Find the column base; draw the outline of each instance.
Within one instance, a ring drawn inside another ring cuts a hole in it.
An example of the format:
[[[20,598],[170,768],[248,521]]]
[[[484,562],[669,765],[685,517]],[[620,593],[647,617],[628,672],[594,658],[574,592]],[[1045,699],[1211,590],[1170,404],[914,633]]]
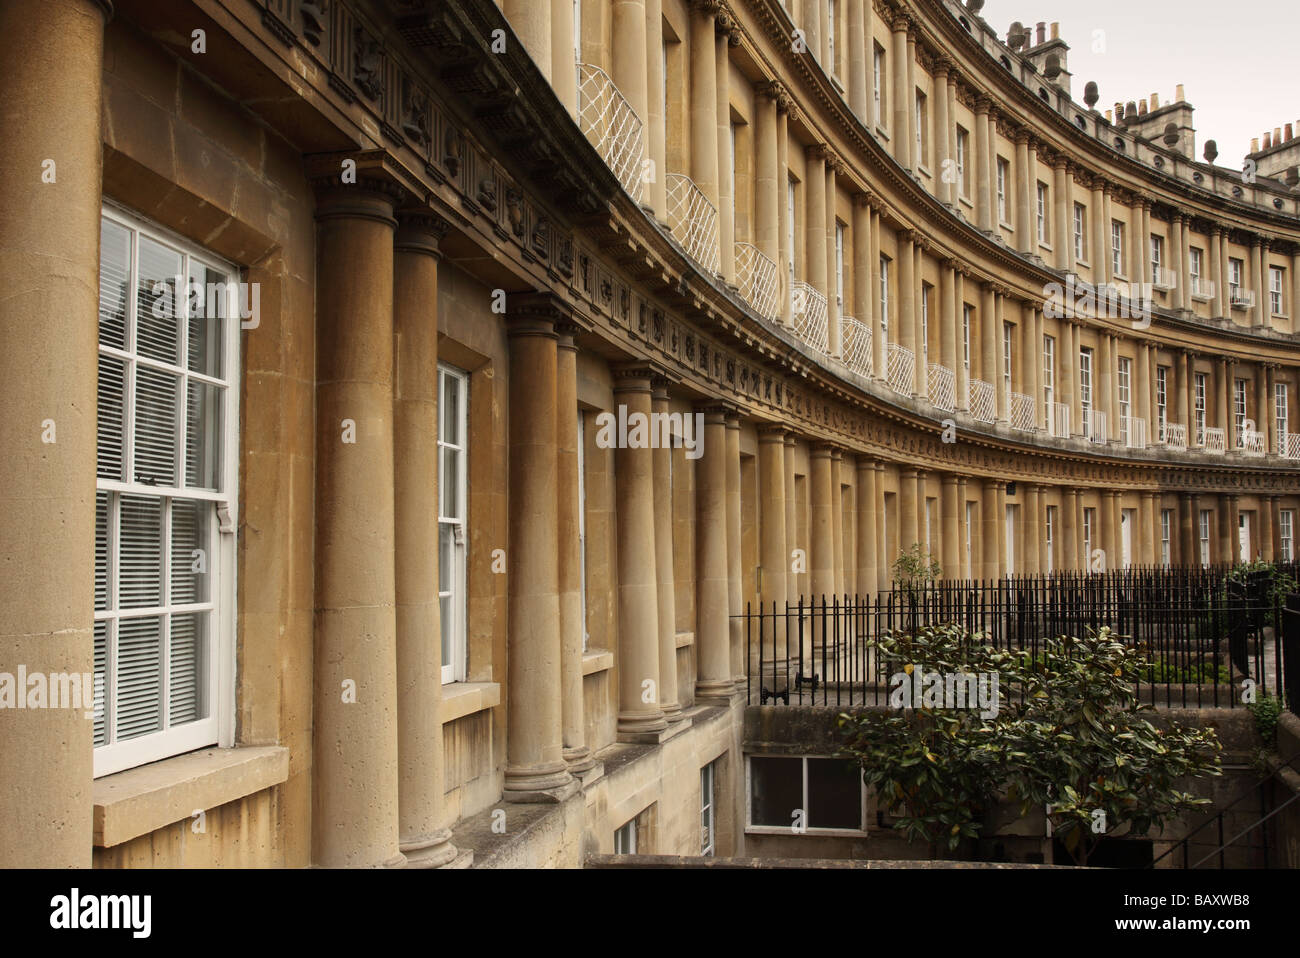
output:
[[[732,699],[737,693],[736,686],[733,681],[710,681],[697,683],[695,700],[698,705],[729,705]]]
[[[577,785],[563,761],[543,765],[509,768],[504,772],[503,801],[527,803],[560,803],[577,789]]]
[[[400,850],[406,858],[406,867],[421,869],[443,867],[457,858],[459,852],[451,842],[451,829],[440,829],[429,836],[400,844]]]
[[[662,706],[666,721],[670,724],[674,724],[682,721],[685,717],[680,704],[675,702]]]
[[[633,744],[656,745],[661,744],[683,732],[692,726],[693,722],[689,720],[683,715],[682,720],[655,731],[626,732],[620,730],[616,736],[616,741],[623,744]]]
[[[585,746],[563,749],[563,757],[568,771],[573,775],[578,775],[589,770],[595,765],[595,761],[591,754],[590,749]]]
[[[617,718],[617,733],[621,740],[624,735],[652,734],[660,732],[667,728],[668,724],[664,711],[659,707],[651,711],[619,712]]]

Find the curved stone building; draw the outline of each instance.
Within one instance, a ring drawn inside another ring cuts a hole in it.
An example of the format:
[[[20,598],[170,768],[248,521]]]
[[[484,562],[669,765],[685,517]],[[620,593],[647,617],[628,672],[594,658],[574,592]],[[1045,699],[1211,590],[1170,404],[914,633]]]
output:
[[[1002,33],[950,0],[10,0],[0,5],[0,245],[23,280],[0,301],[0,619],[0,673],[83,676],[93,705],[0,710],[0,865],[577,865],[590,852],[753,853],[742,742],[745,604],[880,590],[897,555],[919,542],[951,578],[1295,557],[1300,455],[1300,198],[1292,124],[1269,135],[1241,172],[1204,159],[1185,99],[1077,103],[1065,41],[1043,23]]]

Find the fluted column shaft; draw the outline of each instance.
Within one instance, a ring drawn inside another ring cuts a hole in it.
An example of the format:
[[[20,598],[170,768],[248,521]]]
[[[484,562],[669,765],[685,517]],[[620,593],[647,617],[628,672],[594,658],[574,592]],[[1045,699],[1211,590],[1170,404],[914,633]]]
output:
[[[660,705],[668,722],[681,721],[682,713],[678,689],[676,635],[676,619],[673,526],[672,448],[661,444],[652,451],[654,523],[654,542],[657,595],[659,686]],[[665,417],[671,412],[667,380],[656,377],[652,385],[652,408],[654,413]]]
[[[825,155],[821,147],[810,147],[805,151],[806,161],[805,196],[805,233],[806,281],[819,291],[828,297],[828,316],[830,299],[835,292],[827,287],[827,244]]]
[[[980,230],[989,231],[994,230],[993,198],[990,185],[990,145],[991,139],[989,111],[991,106],[988,100],[982,97],[976,101],[975,135],[976,224]],[[970,162],[969,156],[965,162]]]
[[[759,431],[760,535],[760,552],[763,573],[761,599],[765,609],[770,611],[773,601],[782,607],[787,599],[787,575],[789,564],[785,518],[785,430],[779,427],[767,427]]]
[[[911,116],[915,93],[908,83],[908,30],[909,22],[906,17],[897,17],[892,26],[892,70],[893,128],[891,134],[894,157],[906,170],[913,170],[915,162],[913,138],[911,128]]]
[[[800,581],[799,574],[793,571],[793,554],[795,549],[807,550],[807,543],[800,540],[797,522],[797,502],[795,472],[795,460],[796,440],[793,433],[787,432],[785,436],[784,449],[786,540],[787,596],[791,604],[796,604],[804,590],[805,580]]]
[[[647,141],[652,177],[646,186],[643,201],[647,203],[658,221],[667,224],[666,118],[662,92],[664,88],[663,23],[662,0],[645,0],[645,29],[646,49],[645,58],[647,73]],[[570,0],[552,0],[562,5],[571,5]]]
[[[691,81],[691,136],[690,151],[692,180],[716,210],[720,204],[717,83],[715,32],[715,17],[707,8],[699,5],[692,5],[690,15],[691,44],[689,57]]]
[[[1044,571],[1045,565],[1041,557],[1045,547],[1041,525],[1041,487],[1033,484],[1025,486],[1025,497],[1022,541],[1024,545],[1021,560],[1021,571],[1027,574],[1034,575]]]
[[[860,595],[873,596],[879,587],[878,582],[876,516],[876,487],[877,479],[874,461],[864,456],[859,456],[857,460],[856,507],[857,533],[856,539],[857,551],[857,590]]]
[[[1000,575],[999,534],[998,495],[1001,482],[987,478],[983,484],[983,497],[981,505],[981,552],[982,560],[981,577],[987,579],[998,579]]]
[[[1064,489],[1061,527],[1062,549],[1062,561],[1061,566],[1064,571],[1078,571],[1082,568],[1079,563],[1082,538],[1082,527],[1080,523],[1079,491],[1075,488]]]
[[[779,168],[777,105],[773,96],[760,95],[756,99],[755,150],[755,196],[756,244],[761,252],[776,264],[779,271],[785,271],[781,252],[780,211],[785,199],[783,178],[778,176]]]
[[[740,419],[738,414],[732,413],[727,418],[726,441],[727,497],[726,501],[727,541],[729,632],[729,655],[733,678],[744,680],[743,622],[739,617],[743,611],[742,562],[741,475],[740,442]]]
[[[808,554],[813,602],[820,602],[824,597],[828,602],[835,590],[832,488],[832,447],[823,445],[813,448],[810,459],[810,475],[809,479],[811,496]]]
[[[734,286],[736,282],[735,257],[735,205],[734,160],[731,141],[730,88],[729,32],[715,33],[716,111],[718,158],[718,212],[721,276],[726,283]]]
[[[959,512],[960,508],[957,475],[945,473],[942,478],[941,523],[941,560],[943,575],[948,580],[961,578],[961,569],[959,527]]]
[[[729,620],[730,594],[728,563],[727,463],[726,409],[709,407],[703,410],[705,415],[702,454],[696,461],[697,524],[696,529],[697,593],[697,613],[696,636],[698,655],[696,698],[727,697],[733,688],[729,646],[730,642]]]

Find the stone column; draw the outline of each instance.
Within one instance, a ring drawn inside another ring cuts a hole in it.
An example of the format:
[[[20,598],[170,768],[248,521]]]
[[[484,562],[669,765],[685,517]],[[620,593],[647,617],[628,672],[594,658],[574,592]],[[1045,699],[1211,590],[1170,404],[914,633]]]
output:
[[[866,194],[858,193],[853,199],[851,233],[853,257],[852,283],[853,297],[853,315],[868,329],[872,328],[872,304],[870,242],[871,211]],[[865,360],[872,360],[869,354]]]
[[[647,135],[649,157],[652,165],[653,179],[647,184],[643,200],[648,203],[656,219],[666,227],[668,220],[666,186],[667,167],[666,162],[666,119],[661,92],[664,88],[663,37],[662,0],[645,0],[647,87]],[[558,5],[572,7],[571,0],[554,0]]]
[[[1199,517],[1197,507],[1196,497],[1184,492],[1179,498],[1179,560],[1184,567],[1194,567],[1199,565],[1199,553],[1197,547]]]
[[[881,272],[880,235],[880,214],[875,201],[869,200],[871,206],[869,236],[869,261],[870,291],[868,295],[870,303],[870,312],[869,323],[873,333],[872,344],[872,379],[884,383],[887,379],[887,353],[882,324],[888,323],[889,317],[882,314],[880,295]]]
[[[960,576],[962,580],[967,581],[978,578],[978,571],[972,567],[974,556],[967,553],[967,545],[973,537],[973,531],[968,527],[966,510],[969,499],[967,478],[963,476],[957,476],[957,535],[958,541],[957,545],[961,572]]]
[[[718,31],[715,36],[716,106],[719,184],[718,218],[721,276],[728,285],[736,287],[735,257],[735,196],[734,173],[731,139],[730,94],[730,63],[728,50],[734,30],[729,18],[718,17],[717,21]],[[736,32],[735,37],[738,46],[740,36]]]
[[[805,231],[806,281],[821,293],[828,296],[828,318],[829,314],[829,301],[835,292],[826,288],[827,278],[827,259],[826,188],[825,169],[826,155],[824,146],[814,145],[806,148],[805,209]]]
[[[1170,248],[1169,252],[1170,266],[1169,272],[1172,276],[1171,291],[1169,297],[1170,309],[1180,310],[1190,305],[1190,300],[1185,300],[1186,294],[1182,269],[1182,254],[1184,230],[1184,220],[1181,214],[1175,213],[1170,222]]]
[[[1174,420],[1189,426],[1188,410],[1188,389],[1190,377],[1188,373],[1188,350],[1175,351],[1173,365],[1174,379],[1173,388],[1175,396],[1166,398],[1167,403],[1172,405],[1171,416]],[[1188,427],[1188,446],[1193,441],[1192,430]]]
[[[1022,541],[1024,545],[1021,558],[1021,571],[1030,575],[1036,575],[1041,573],[1045,564],[1040,557],[1045,548],[1042,541],[1041,518],[1041,499],[1042,487],[1031,484],[1025,486],[1025,497]]]
[[[831,518],[833,555],[832,559],[833,569],[834,592],[841,596],[846,592],[843,543],[844,523],[842,496],[841,470],[843,463],[843,450],[837,447],[832,450],[831,459]]]
[[[1210,273],[1210,278],[1214,285],[1214,292],[1211,305],[1211,316],[1217,318],[1225,315],[1225,301],[1226,284],[1225,265],[1222,255],[1222,245],[1223,229],[1216,224],[1210,227],[1209,247],[1207,251]]]
[[[1262,434],[1266,453],[1270,453],[1274,450],[1270,438],[1271,430],[1270,423],[1272,418],[1269,414],[1269,399],[1268,378],[1270,374],[1268,364],[1258,363],[1255,370],[1255,378],[1256,394],[1255,401],[1256,417],[1256,431]]]
[[[400,217],[394,255],[394,391],[393,414],[395,539],[395,595],[398,761],[399,848],[411,866],[437,867],[457,857],[444,814],[443,730],[440,715],[442,677],[438,550],[429,546],[439,538],[437,374],[438,243],[449,226],[442,218],[417,214]]]
[[[1134,367],[1133,394],[1132,398],[1135,414],[1147,423],[1148,435],[1148,444],[1154,444],[1159,438],[1152,417],[1150,398],[1151,386],[1151,348],[1147,342],[1138,342],[1137,347],[1137,355]]]
[[[1136,279],[1145,286],[1152,284],[1151,235],[1151,211],[1152,203],[1149,198],[1143,197],[1141,201],[1140,231],[1135,241],[1141,264],[1141,275]],[[1150,299],[1145,294],[1142,299]]]
[[[762,253],[776,264],[780,273],[786,268],[781,253],[780,211],[785,201],[783,177],[778,176],[779,166],[777,135],[777,107],[775,95],[768,87],[761,87],[755,101],[756,107],[754,146],[755,170],[755,197],[756,245]]]
[[[797,603],[802,592],[802,586],[797,573],[793,572],[793,549],[808,549],[807,543],[799,540],[797,523],[795,467],[794,455],[796,444],[795,434],[786,431],[784,447],[785,489],[786,567],[788,571],[787,577],[788,601],[792,606]]]
[[[961,362],[958,352],[958,337],[960,333],[961,307],[957,300],[957,263],[952,260],[943,260],[940,265],[940,364],[955,374]]]
[[[900,554],[905,553],[919,542],[918,520],[917,483],[918,475],[917,470],[908,468],[900,471],[898,489],[899,524],[898,535],[898,546]]]
[[[975,121],[975,144],[976,224],[979,229],[987,232],[995,229],[990,182],[990,117],[991,101],[986,97],[980,96],[976,98]]]
[[[728,415],[726,425],[726,443],[727,495],[726,503],[727,525],[728,603],[730,617],[728,621],[730,658],[733,678],[743,682],[744,677],[743,624],[739,616],[743,613],[741,513],[740,416],[733,411]]]
[[[901,14],[895,17],[892,24],[892,72],[893,122],[891,131],[893,154],[898,163],[907,170],[912,170],[915,164],[911,118],[915,93],[908,85],[908,31],[911,21],[907,15]]]
[[[1082,409],[1077,370],[1079,358],[1079,328],[1077,324],[1067,320],[1060,327],[1062,332],[1061,379],[1059,391],[1062,395],[1062,401],[1068,404],[1070,409],[1070,432],[1072,436],[1083,436]]]
[[[1218,498],[1217,518],[1218,526],[1218,534],[1215,550],[1217,554],[1215,559],[1220,563],[1232,564],[1239,553],[1239,549],[1234,549],[1234,540],[1237,535],[1237,526],[1232,522],[1234,501],[1236,497],[1228,494],[1221,494]]]
[[[1116,538],[1117,497],[1114,490],[1103,490],[1101,494],[1100,510],[1101,536],[1100,546],[1104,554],[1104,570],[1118,569],[1122,567],[1119,545]]]
[[[1271,495],[1266,497],[1263,511],[1268,515],[1267,526],[1270,534],[1265,538],[1266,560],[1273,561],[1282,559],[1280,536],[1281,529],[1280,516],[1280,501],[1278,496]]]
[[[776,137],[777,141],[776,189],[778,218],[778,247],[780,251],[778,271],[782,293],[780,300],[780,322],[788,328],[792,326],[791,265],[794,261],[794,250],[790,247],[791,217],[788,201],[789,178],[788,135],[788,97],[781,87],[776,87],[780,92],[776,95],[777,113]]]
[[[314,862],[327,866],[401,866],[406,860],[399,850],[397,651],[395,599],[393,327],[394,235],[393,200],[385,184],[367,182],[324,190],[317,201],[318,311],[316,540],[317,544],[314,727]],[[343,694],[345,682],[355,682],[355,702]],[[355,442],[343,442],[342,428],[355,429]]]
[[[950,168],[955,178],[956,165],[951,140],[954,134],[954,127],[947,93],[948,81],[951,65],[946,57],[940,56],[935,59],[932,75],[932,100],[934,111],[934,179],[937,195],[941,202],[950,205],[955,203],[955,182],[948,182],[944,175],[946,164],[951,164]]]
[[[1079,489],[1066,487],[1063,491],[1062,503],[1061,530],[1062,545],[1061,566],[1063,571],[1075,572],[1080,571],[1080,556],[1082,536],[1082,528],[1080,522]]]
[[[651,741],[666,728],[660,673],[659,595],[658,591],[653,451],[647,447],[634,448],[628,443],[619,445],[615,452],[617,529],[619,706],[617,725],[620,741]],[[614,402],[625,408],[630,423],[635,416],[644,416],[647,423],[653,410],[651,370],[644,365],[632,365],[614,369]]]
[[[692,3],[690,14],[690,44],[689,59],[691,75],[690,94],[692,107],[688,112],[691,119],[690,142],[691,178],[716,211],[720,201],[717,84],[714,5],[705,2]]]
[[[508,666],[507,757],[503,788],[505,800],[541,801],[558,799],[573,782],[563,757],[560,603],[557,558],[559,554],[558,491],[558,350],[555,323],[568,311],[561,301],[545,295],[513,297],[508,316],[511,373],[508,440],[509,484]]]
[[[898,283],[894,292],[898,299],[897,341],[901,347],[910,350],[916,363],[920,363],[921,351],[919,341],[919,317],[916,300],[915,259],[915,234],[910,231],[901,231],[898,236]],[[909,393],[915,398],[915,374],[912,381],[905,384]]]
[[[811,498],[808,552],[812,600],[817,603],[830,600],[835,590],[833,544],[832,472],[831,463],[833,450],[831,446],[822,444],[814,447],[811,453],[809,479]]]
[[[771,612],[773,602],[779,609],[783,608],[787,600],[787,572],[790,562],[785,517],[785,442],[786,430],[781,425],[768,425],[759,429],[760,545],[762,576],[761,600],[766,612]]]
[[[1235,362],[1230,359],[1220,359],[1219,364],[1221,385],[1223,423],[1225,438],[1225,452],[1231,452],[1236,449],[1237,435],[1236,421],[1234,409],[1235,401]]]
[[[1158,560],[1158,547],[1159,537],[1151,534],[1158,529],[1159,518],[1156,500],[1156,493],[1152,491],[1143,491],[1140,496],[1138,530],[1134,532],[1133,537],[1139,547],[1138,551],[1140,564],[1150,567],[1156,565]]]
[[[535,64],[548,82],[552,80],[552,44],[551,3],[539,0],[502,0],[503,12],[513,31],[533,60]]]
[[[1107,332],[1099,332],[1093,383],[1094,408],[1104,414],[1107,424],[1104,437],[1108,442],[1112,435],[1118,435],[1115,419],[1116,406],[1112,403],[1115,377],[1113,371],[1116,366],[1112,337]]]
[[[1034,227],[1036,221],[1033,209],[1035,187],[1030,181],[1029,151],[1029,131],[1023,128],[1018,130],[1015,137],[1016,157],[1015,163],[1016,183],[1016,234],[1017,248],[1025,255],[1032,255],[1036,248],[1036,231]]]
[[[944,577],[949,580],[962,578],[961,566],[959,531],[959,514],[961,510],[958,488],[958,476],[946,472],[942,477],[941,522],[941,562]]]
[[[1275,556],[1273,510],[1276,503],[1276,497],[1269,497],[1259,496],[1256,514],[1259,528],[1251,531],[1256,533],[1257,538],[1252,543],[1252,558],[1257,555],[1265,561],[1273,561]]]
[[[924,299],[924,285],[923,281],[924,251],[927,242],[921,234],[917,233],[913,237],[913,256],[914,260],[912,289],[913,295],[913,323],[915,343],[913,395],[919,398],[928,398],[928,381],[929,331],[942,320],[936,315],[923,322],[923,310],[927,309]]]
[[[1043,360],[1043,338],[1041,328],[1042,319],[1039,310],[1031,303],[1022,303],[1021,316],[1021,329],[1020,362],[1023,373],[1022,384],[1033,402],[1035,412],[1033,424],[1034,431],[1038,431],[1046,421],[1041,383]]]
[[[965,273],[960,263],[954,260],[953,273],[954,297],[954,337],[955,401],[956,411],[966,413],[970,412],[970,371],[965,362],[966,345],[964,340],[965,308]],[[973,342],[970,349],[974,352]]]
[[[1058,156],[1054,165],[1055,219],[1055,236],[1057,268],[1067,272],[1075,269],[1071,231],[1072,202],[1071,197],[1071,178],[1068,161],[1062,156]]]
[[[733,688],[730,654],[730,632],[729,627],[730,589],[728,564],[727,463],[726,408],[714,405],[702,408],[705,417],[701,456],[696,462],[697,525],[696,529],[697,571],[696,580],[697,612],[696,639],[698,656],[696,695],[697,701],[719,702],[728,698]]]
[[[892,561],[893,557],[889,556],[885,525],[885,494],[884,490],[885,466],[883,462],[876,460],[875,467],[874,502],[876,551],[877,557],[877,588],[882,589],[889,589],[892,583]]]
[[[869,59],[872,55],[872,48],[866,26],[866,18],[871,7],[871,0],[848,0],[847,38],[848,42],[848,92],[850,108],[863,124],[870,128],[870,100],[868,95],[869,75],[873,67]]]
[[[1103,180],[1099,176],[1091,181],[1091,208],[1089,212],[1091,219],[1093,247],[1093,278],[1096,286],[1103,287],[1107,281],[1107,265],[1109,258],[1107,254],[1107,233],[1104,222],[1105,192]]]
[[[828,339],[828,355],[837,358],[842,357],[841,304],[838,299],[836,252],[837,223],[835,173],[840,160],[832,156],[828,156],[825,169],[826,237],[826,276]],[[852,264],[844,263],[846,268]]]
[[[93,674],[93,628],[97,362],[102,150],[101,116],[104,28],[111,6],[85,0],[17,0],[0,6],[0,88],[6,92],[0,122],[0,246],[14,271],[14,281],[0,300],[0,383],[6,400],[0,428],[5,453],[0,462],[0,668],[13,673],[23,664],[29,674]],[[0,751],[5,780],[0,790],[0,867],[87,868],[92,864],[93,725],[79,708],[6,710],[0,714]],[[40,182],[46,160],[55,161],[56,185]],[[46,419],[53,421],[55,443],[42,442]]]
[[[550,81],[555,94],[574,119],[578,118],[577,73],[576,62],[579,54],[574,45],[574,5],[572,0],[547,0],[550,4],[550,42],[551,60]]]
[[[1000,340],[1000,332],[998,325],[997,294],[992,284],[984,283],[981,288],[981,297],[979,321],[980,378],[994,385],[995,401],[995,418],[1001,413],[1004,403],[997,398],[1001,394],[1000,373],[997,362],[998,344]],[[972,352],[976,344],[972,343]],[[1004,413],[1001,418],[1005,419]]]
[[[999,482],[997,493],[996,526],[998,534],[998,572],[999,578],[1014,572],[1009,561],[1009,554],[1006,519],[1007,507],[1007,487],[1005,482]]]
[[[1103,282],[1108,285],[1114,282],[1114,266],[1111,249],[1111,232],[1113,219],[1112,204],[1113,188],[1111,182],[1103,182],[1103,200],[1101,221],[1099,225],[1102,236],[1102,243],[1101,247],[1103,259],[1100,276],[1103,277]]]
[[[659,443],[652,451],[655,565],[657,586],[658,656],[659,668],[659,700],[666,719],[669,723],[681,721],[683,716],[678,693],[673,524],[672,449]],[[670,413],[669,379],[657,375],[652,381],[652,411],[665,417]]]
[[[857,459],[856,508],[857,534],[856,538],[857,552],[857,590],[860,595],[873,597],[878,589],[878,549],[876,527],[877,478],[874,460],[860,455]]]
[[[995,580],[1000,578],[1002,557],[999,553],[999,522],[998,511],[999,493],[1002,483],[994,479],[984,479],[983,484],[983,497],[981,505],[981,532],[982,578]]]
[[[1263,255],[1263,240],[1261,236],[1256,235],[1249,251],[1249,267],[1250,272],[1249,281],[1255,292],[1255,300],[1250,312],[1251,316],[1251,326],[1258,327],[1268,325],[1269,319],[1266,311],[1267,289],[1264,282]]]
[[[582,560],[580,537],[582,503],[579,497],[579,437],[577,417],[577,346],[574,338],[580,329],[573,322],[557,322],[557,527],[558,541],[557,586],[560,598],[562,754],[571,773],[578,774],[595,765],[585,741],[585,713],[583,683],[583,650],[586,628],[583,605]]]
[[[1010,416],[1010,396],[1004,381],[1004,374],[1006,355],[1004,336],[1006,292],[1000,290],[995,292],[995,305],[992,329],[986,332],[991,333],[994,360],[993,375],[989,378],[995,388],[996,415],[998,423],[1004,426],[1008,425]]]
[[[917,542],[921,544],[923,553],[930,556],[932,548],[926,529],[925,512],[928,496],[928,474],[923,470],[917,470],[916,477]]]

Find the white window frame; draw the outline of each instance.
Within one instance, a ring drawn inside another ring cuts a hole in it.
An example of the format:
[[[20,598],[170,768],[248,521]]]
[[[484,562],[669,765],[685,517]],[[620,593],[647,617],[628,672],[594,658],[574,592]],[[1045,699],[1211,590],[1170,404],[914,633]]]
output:
[[[188,371],[189,296],[171,296],[181,328],[178,363],[166,363],[138,354],[133,334],[138,312],[140,238],[145,237],[181,253],[181,272],[188,282],[195,263],[222,275],[225,283],[239,283],[243,279],[237,266],[115,204],[104,203],[100,218],[130,232],[130,263],[125,310],[127,333],[123,349],[99,343],[98,354],[129,366],[124,376],[122,453],[125,470],[134,462],[134,430],[137,369],[145,367],[179,376],[178,427],[175,446],[179,485],[166,486],[99,477],[96,469],[96,493],[108,493],[106,609],[94,609],[94,620],[107,622],[105,658],[110,677],[116,667],[117,622],[124,618],[161,618],[159,642],[160,730],[121,741],[113,741],[117,716],[109,701],[116,694],[114,678],[108,677],[95,697],[95,710],[103,714],[105,744],[93,748],[93,776],[97,778],[207,746],[232,747],[234,742],[237,575],[236,536],[240,488],[239,463],[240,316],[228,309],[220,347],[222,378]],[[160,606],[119,608],[118,550],[121,511],[110,504],[125,495],[155,499],[161,503]],[[170,615],[202,612],[208,615],[208,638],[204,655],[208,676],[203,688],[208,716],[169,728]],[[208,585],[206,602],[179,604],[171,603],[172,545],[168,533],[174,500],[207,501],[213,508],[206,518]],[[221,388],[222,394],[216,414],[223,430],[217,451],[220,460],[218,490],[184,486],[188,395],[191,381]]]
[[[1014,340],[1013,331],[1014,327],[1012,323],[1004,321],[1002,330],[1003,360],[1002,378],[1007,412],[1009,417],[1011,412],[1013,388],[1012,374],[1013,366],[1013,346]]]
[[[1270,307],[1272,315],[1283,315],[1283,269],[1275,266],[1269,266],[1269,285]]]
[[[926,148],[927,142],[926,131],[928,116],[927,99],[924,93],[918,89],[915,98],[915,121],[916,129],[915,134],[916,162],[919,166],[928,167],[926,159]]]
[[[969,132],[959,126],[956,130],[956,162],[959,192],[959,196],[965,198],[969,196],[966,174],[966,160]]]
[[[790,825],[753,825],[752,797],[753,793],[752,759],[757,758],[797,758],[802,760],[802,779],[801,808],[805,815],[805,827],[800,834],[816,836],[825,835],[860,836],[867,833],[867,790],[859,775],[857,779],[860,793],[860,829],[822,828],[808,826],[806,820],[809,807],[808,778],[808,760],[838,760],[826,755],[747,755],[745,765],[746,771],[745,794],[745,830],[747,834],[771,834],[788,835],[792,834]]]
[[[963,318],[962,322],[963,346],[963,365],[969,375],[971,367],[971,320],[973,311],[973,307],[967,304],[963,304]]]
[[[1158,435],[1161,442],[1165,441],[1168,408],[1167,404],[1168,392],[1168,367],[1157,366],[1156,375],[1156,398]]]
[[[1048,574],[1054,573],[1054,554],[1056,515],[1057,507],[1048,505],[1045,510],[1045,529],[1046,559],[1044,571]]]
[[[1086,209],[1081,203],[1075,202],[1073,208],[1073,220],[1075,260],[1079,262],[1086,262],[1085,249],[1086,221]]]
[[[1277,451],[1279,455],[1285,455],[1289,430],[1289,391],[1288,384],[1284,382],[1275,382],[1274,403],[1275,434],[1278,446]]]
[[[930,294],[933,288],[930,284],[922,283],[921,296],[921,327],[919,357],[922,367],[928,371],[929,308]]]
[[[1081,426],[1085,437],[1092,438],[1092,349],[1088,347],[1081,347],[1079,361],[1079,376],[1081,419]]]
[[[836,62],[836,45],[835,41],[836,35],[836,0],[826,0],[827,16],[828,71],[833,75],[837,75]]]
[[[976,503],[968,501],[965,504],[965,544],[966,568],[973,573],[974,569],[973,565],[972,532],[976,522],[974,514]]]
[[[881,311],[880,324],[882,347],[886,352],[889,342],[889,268],[891,261],[886,255],[881,254],[880,263],[880,300]]]
[[[1055,395],[1055,338],[1045,334],[1043,338],[1043,399],[1048,431],[1054,430],[1054,424],[1053,420]]]
[[[716,829],[717,825],[716,806],[716,761],[707,764],[700,769],[701,795],[701,857],[713,857],[716,852]]]
[[[1245,379],[1237,378],[1234,382],[1234,393],[1233,400],[1234,406],[1235,442],[1236,448],[1244,448],[1245,444],[1244,432],[1247,415],[1247,392]]]
[[[1196,247],[1189,247],[1189,270],[1192,295],[1201,295],[1201,280],[1203,264],[1203,253],[1201,249]]]
[[[885,66],[884,62],[885,52],[882,47],[877,44],[873,44],[874,114],[874,127],[884,127],[883,118],[884,112],[882,108],[883,86],[885,79]]]
[[[1294,510],[1280,510],[1279,519],[1280,551],[1282,561],[1292,561],[1294,557],[1294,544],[1293,540],[1294,524]]]
[[[1151,281],[1154,286],[1163,286],[1162,275],[1162,266],[1164,238],[1153,233],[1150,237],[1151,257]]]
[[[1093,550],[1093,534],[1095,509],[1091,507],[1084,507],[1083,512],[1083,535],[1085,558],[1084,565],[1085,571],[1091,571],[1091,565]]]
[[[637,820],[635,816],[614,832],[614,854],[637,854],[638,835]]]
[[[1037,212],[1036,216],[1037,232],[1037,240],[1040,245],[1047,245],[1048,221],[1048,186],[1039,180],[1037,184]]]
[[[1208,567],[1210,563],[1210,510],[1199,510],[1198,523],[1200,561],[1202,567]]]
[[[1198,447],[1205,446],[1207,374],[1200,372],[1194,372],[1194,413],[1195,443]]]
[[[842,311],[844,303],[844,251],[845,229],[844,223],[835,222],[835,259],[836,281],[836,302]]]
[[[1117,396],[1119,407],[1119,415],[1120,441],[1127,444],[1130,430],[1129,421],[1131,410],[1131,374],[1132,360],[1127,357],[1117,357]]]
[[[996,166],[997,205],[999,224],[1007,222],[1007,176],[1009,165],[1007,160],[1001,157],[996,157]]]
[[[1242,285],[1242,276],[1244,269],[1244,263],[1242,259],[1229,257],[1229,280],[1230,298],[1238,298]]]
[[[1120,221],[1112,219],[1111,230],[1112,272],[1114,276],[1123,276],[1125,273],[1123,265],[1124,255],[1124,224]]]
[[[797,236],[796,219],[796,182],[793,176],[787,175],[787,243],[788,260],[787,265],[789,295],[793,298],[793,285],[796,280],[796,240]]]
[[[444,524],[459,528],[459,534],[453,532],[453,555],[454,567],[450,574],[451,589],[445,593],[439,587],[439,601],[446,594],[449,598],[454,620],[450,624],[452,661],[441,665],[442,685],[465,681],[467,672],[468,595],[467,578],[468,520],[468,408],[470,400],[469,373],[452,365],[439,362],[438,369],[439,537]],[[441,473],[442,451],[445,447],[459,450],[456,481],[457,499],[464,516],[446,516],[442,515],[443,483],[446,478]],[[455,379],[460,385],[462,400],[459,407],[458,428],[463,440],[459,445],[448,442],[443,436],[441,427],[446,383]],[[440,574],[442,558],[439,554]]]
[[[1172,510],[1162,508],[1161,513],[1161,563],[1163,567],[1169,567],[1171,563]]]

